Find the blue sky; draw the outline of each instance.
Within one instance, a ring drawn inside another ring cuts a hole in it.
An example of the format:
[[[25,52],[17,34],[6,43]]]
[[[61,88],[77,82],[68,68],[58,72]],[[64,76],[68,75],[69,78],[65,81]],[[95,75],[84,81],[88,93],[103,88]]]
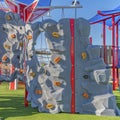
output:
[[[77,18],[82,17],[86,19],[90,19],[92,17],[96,14],[98,10],[111,10],[115,8],[120,5],[120,0],[78,0],[83,7],[84,8],[77,9]],[[57,21],[62,18],[63,18],[63,15],[65,18],[74,18],[75,16],[75,10],[73,9],[65,9],[64,12],[64,16],[63,13],[63,11],[59,9],[60,10],[52,10],[50,13],[50,17],[44,17],[43,19],[49,18],[53,19]],[[91,29],[90,36],[92,36],[93,40],[93,44],[98,45],[102,45],[102,39],[101,35],[102,33],[102,24],[97,24],[95,25],[91,25]],[[51,5],[54,6],[67,6],[71,5],[72,0],[50,0],[52,1]],[[106,36],[107,41],[107,45],[111,45],[111,31],[107,29],[106,31],[107,33],[107,38]],[[38,44],[37,46],[39,47],[40,40],[36,43]],[[42,18],[38,19],[38,20],[42,20],[40,19]],[[32,1],[34,0],[30,0]],[[40,36],[39,38],[40,39]]]
[[[77,17],[82,17],[86,19],[90,19],[92,17],[96,14],[98,10],[113,10],[111,9],[115,8],[120,5],[120,0],[79,0],[81,5],[84,7],[82,8],[77,10]],[[90,36],[94,37],[93,38],[93,44],[101,45],[102,44],[102,40],[101,36],[102,32],[102,25],[100,24],[96,24],[98,25],[92,25],[91,27],[91,31]],[[55,5],[57,6],[64,5],[62,6],[67,5],[71,5],[72,0],[52,0],[52,4],[53,6]],[[53,10],[50,15],[52,19],[58,20],[62,18],[62,10]],[[75,17],[74,10],[74,9],[72,10],[64,10],[64,16],[67,17]],[[107,38],[107,44],[110,45],[111,45],[111,31],[107,29],[107,35],[106,40]]]

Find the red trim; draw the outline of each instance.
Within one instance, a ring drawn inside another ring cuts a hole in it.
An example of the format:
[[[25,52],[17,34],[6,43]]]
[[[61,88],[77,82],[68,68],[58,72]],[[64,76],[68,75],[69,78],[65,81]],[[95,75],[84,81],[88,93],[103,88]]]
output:
[[[115,15],[116,16],[120,15],[120,12],[117,13],[107,14],[102,13],[102,11],[97,11],[98,14],[102,16],[110,16]]]
[[[74,19],[70,19],[70,25],[71,39],[70,53],[71,57],[71,77],[70,75],[71,83],[71,88],[72,92],[71,105],[71,113],[75,113],[75,59],[74,52],[75,54],[74,43]]]
[[[18,13],[18,5],[13,2],[9,0],[5,0],[5,3],[8,5],[12,12],[17,13]]]
[[[32,15],[34,10],[36,7],[38,3],[38,1],[34,1],[33,3],[28,6],[24,9],[24,18],[26,23],[27,23]]]
[[[20,17],[24,22],[25,20],[24,13],[25,15],[24,10],[26,6],[27,5],[21,4],[19,4],[19,13]]]
[[[90,22],[90,24],[94,24],[102,22],[111,18],[112,17],[110,17],[100,20],[94,22]]]
[[[113,15],[115,16],[115,17],[120,15],[120,13],[116,14],[112,14],[114,15],[110,14],[112,15],[105,15],[99,12],[98,13],[99,15],[104,16],[108,16],[108,17],[101,20],[96,21],[94,22],[90,22],[90,24],[94,24],[102,22],[111,18],[112,18]]]
[[[47,8],[43,8],[45,9],[41,8],[36,8],[33,12],[33,14],[31,16],[29,21],[31,22],[44,15],[51,9]]]

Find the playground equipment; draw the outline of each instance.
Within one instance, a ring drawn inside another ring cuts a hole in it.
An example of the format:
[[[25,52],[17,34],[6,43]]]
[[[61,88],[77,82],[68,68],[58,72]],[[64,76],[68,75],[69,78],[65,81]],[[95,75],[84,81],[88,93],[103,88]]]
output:
[[[116,90],[119,85],[118,71],[119,65],[118,66],[119,62],[119,56],[118,58],[119,54],[119,43],[118,39],[119,41],[119,36],[118,31],[119,33],[118,29],[119,31],[119,22],[120,18],[119,17],[120,13],[119,10],[120,6],[118,6],[118,7],[112,10],[104,11],[98,11],[97,15],[96,15],[92,18],[89,20],[91,24],[101,23],[102,21],[103,27],[103,38],[104,54],[104,60],[106,64],[107,60],[106,62],[106,55],[107,57],[106,52],[106,25],[110,27],[112,32],[112,70],[113,86],[113,90]]]
[[[65,112],[78,113],[85,114],[108,115],[120,115],[120,112],[116,105],[116,101],[114,96],[112,93],[112,89],[109,83],[110,71],[107,69],[103,59],[99,57],[100,55],[100,50],[99,46],[94,47],[90,44],[89,40],[90,26],[88,21],[82,18],[70,19],[67,18],[61,19],[57,22],[55,20],[49,19],[43,20],[42,22],[28,23],[23,22],[19,17],[19,15],[12,12],[7,12],[0,11],[2,18],[0,19],[1,33],[1,42],[2,46],[1,50],[3,50],[3,55],[1,58],[2,63],[8,64],[11,63],[14,67],[14,71],[10,72],[10,76],[7,76],[7,72],[5,75],[1,75],[1,80],[12,82],[15,78],[25,82],[28,93],[27,100],[31,102],[31,106],[34,108],[38,108],[39,112],[48,112],[52,113]],[[44,66],[39,63],[35,51],[35,45],[37,38],[41,32],[45,33],[51,54],[50,62]],[[9,41],[11,46],[5,45],[6,41]],[[9,68],[5,66],[4,69]],[[9,48],[12,48],[10,52]],[[9,49],[4,49],[7,47]],[[2,47],[5,46],[5,48]]]
[[[13,43],[16,41],[16,44],[12,44],[15,51],[13,52],[18,52],[20,57],[19,60],[14,62],[15,58],[12,63],[15,69],[13,73],[15,78],[22,80],[26,83],[26,87],[28,92],[27,100],[31,102],[31,107],[38,107],[39,112],[44,112],[57,113],[61,111],[64,112],[80,113],[84,113],[100,115],[120,115],[119,109],[117,108],[115,98],[112,93],[112,89],[108,81],[110,75],[109,70],[106,69],[106,66],[101,58],[99,57],[100,51],[99,47],[95,47],[91,45],[88,38],[90,30],[89,22],[82,18],[74,19],[70,19],[66,18],[62,19],[57,22],[51,19],[44,20],[41,22],[26,24],[20,20],[18,21],[19,16],[10,12],[11,13],[7,13],[0,11],[2,15],[4,20],[0,22],[1,26],[5,25],[3,30],[1,31],[2,38],[4,38],[5,42],[11,38]],[[41,32],[45,32],[45,36],[46,36],[51,53],[51,59],[48,65],[44,66],[41,66],[38,61],[35,51],[34,44],[38,36]],[[26,70],[25,74],[26,78],[24,80],[24,65],[23,67],[24,59],[22,58],[26,58]],[[26,49],[25,53],[20,41],[24,40],[26,44]],[[4,81],[13,80],[10,75],[10,77],[4,77]],[[6,16],[8,16],[11,18],[9,22]],[[9,63],[9,60],[4,62]],[[10,30],[14,27],[13,31]],[[7,33],[4,29],[7,29]],[[15,72],[17,74],[15,77]],[[20,29],[22,26],[22,30]],[[15,64],[20,63],[22,64]]]

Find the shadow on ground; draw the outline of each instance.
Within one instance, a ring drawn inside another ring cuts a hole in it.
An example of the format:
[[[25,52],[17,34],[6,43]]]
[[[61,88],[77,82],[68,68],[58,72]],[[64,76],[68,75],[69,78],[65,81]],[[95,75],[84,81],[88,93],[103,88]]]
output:
[[[9,117],[16,117],[25,116],[29,116],[35,114],[39,113],[38,112],[37,109],[35,109],[31,108],[30,104],[29,107],[24,107],[24,99],[23,97],[19,97],[5,96],[1,97],[3,96],[0,96],[0,120],[3,120]]]

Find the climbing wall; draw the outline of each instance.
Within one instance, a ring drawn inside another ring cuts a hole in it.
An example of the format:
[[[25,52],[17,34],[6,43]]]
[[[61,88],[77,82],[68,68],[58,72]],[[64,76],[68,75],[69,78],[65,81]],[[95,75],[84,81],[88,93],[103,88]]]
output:
[[[90,25],[86,20],[82,18],[74,19],[62,19],[57,22],[51,19],[44,20],[40,22],[25,24],[21,19],[20,21],[19,15],[10,12],[6,13],[0,10],[0,35],[1,33],[0,42],[1,46],[0,47],[0,74],[0,81],[5,81],[10,82],[17,78],[25,82],[28,93],[27,100],[31,103],[31,107],[35,108],[37,107],[39,112],[59,113],[60,112],[78,113],[85,114],[108,115],[120,115],[120,112],[116,105],[115,97],[112,93],[112,88],[109,83],[110,71],[106,69],[106,66],[101,57],[100,59],[100,48],[97,46],[92,46],[89,42]],[[48,44],[51,54],[50,62],[44,66],[39,63],[37,56],[35,52],[35,47],[36,41],[41,32],[44,32],[47,39]]]
[[[22,58],[23,46],[23,42],[25,38],[24,33],[24,22],[20,19],[19,15],[11,13],[12,12],[6,13],[0,10],[0,33],[1,37],[0,38],[0,70],[0,81],[5,81],[9,82],[14,81],[17,76],[21,77],[20,72],[19,72],[22,66],[23,65],[19,63],[23,63]]]
[[[85,19],[81,18],[78,19],[62,19],[58,22],[57,22],[53,20],[47,20],[43,21],[42,26],[45,32],[45,34],[48,40],[49,47],[52,53],[51,58],[51,60],[49,64],[48,69],[50,77],[48,79],[53,83],[53,88],[55,88],[55,92],[53,92],[53,95],[57,102],[61,111],[66,112],[90,114],[103,115],[120,115],[120,112],[116,105],[116,102],[115,97],[112,93],[112,89],[110,83],[109,85],[110,71],[106,69],[106,66],[102,58],[98,57],[100,56],[100,50],[99,46],[93,46],[89,43],[89,39],[88,39],[90,31],[90,27],[89,23]],[[58,88],[61,87],[60,89]]]
[[[25,29],[26,27],[26,31],[28,38],[28,39],[26,43],[27,44],[26,55],[27,59],[26,64],[27,71],[26,72],[26,76],[28,95],[27,99],[31,102],[31,107],[35,108],[38,107],[39,112],[43,112],[58,113],[59,111],[59,107],[58,107],[56,99],[53,96],[54,91],[55,93],[55,89],[53,88],[53,84],[51,80],[49,78],[49,72],[46,68],[48,67],[46,66],[41,66],[38,61],[38,59],[35,53],[35,46],[36,40],[38,36],[43,30],[41,25],[43,24],[39,22],[38,23],[30,24],[26,24]]]

